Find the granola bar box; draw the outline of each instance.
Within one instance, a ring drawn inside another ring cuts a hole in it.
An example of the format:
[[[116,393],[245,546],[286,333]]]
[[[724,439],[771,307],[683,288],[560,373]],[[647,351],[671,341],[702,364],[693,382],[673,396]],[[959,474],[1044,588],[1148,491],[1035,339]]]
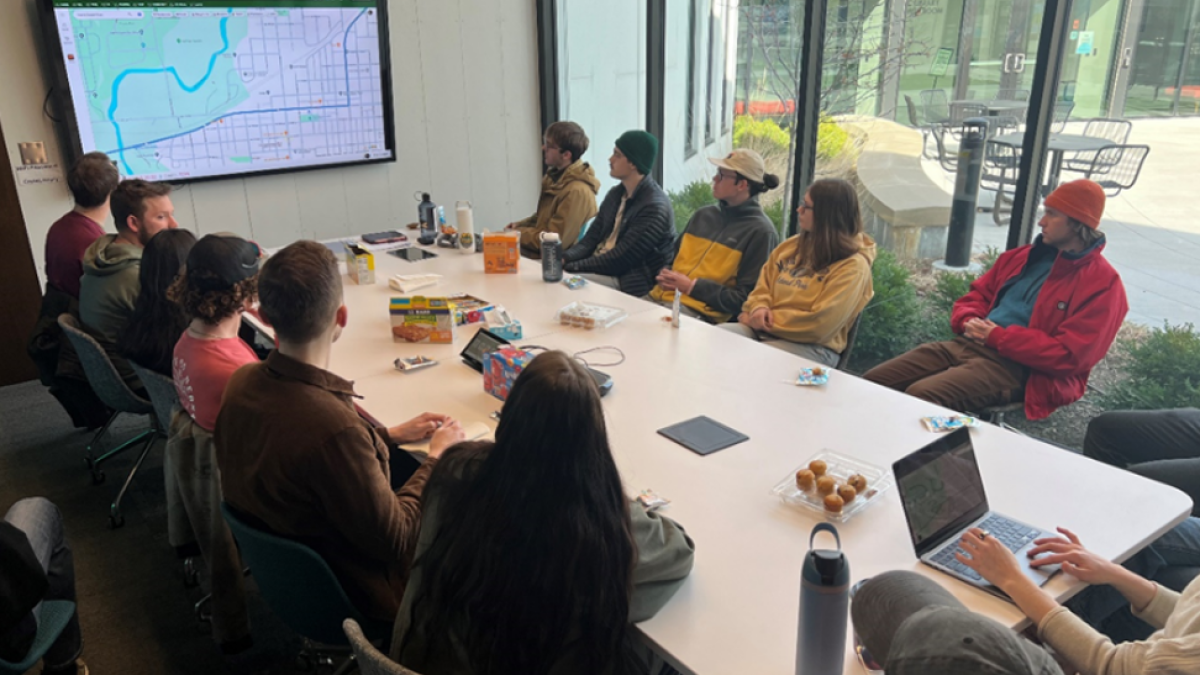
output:
[[[394,342],[452,344],[455,340],[455,330],[456,326],[454,308],[446,297],[409,296],[392,298],[389,307],[391,330]]]
[[[523,369],[536,355],[532,352],[508,346],[495,351],[485,353],[482,360],[483,370],[484,390],[502,401],[506,400],[514,382]]]

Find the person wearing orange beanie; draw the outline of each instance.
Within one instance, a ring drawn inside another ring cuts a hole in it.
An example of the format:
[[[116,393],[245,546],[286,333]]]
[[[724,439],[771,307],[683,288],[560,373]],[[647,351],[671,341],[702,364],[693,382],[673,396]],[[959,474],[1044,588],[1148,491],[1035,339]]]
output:
[[[1090,370],[1105,356],[1128,310],[1127,296],[1119,275],[1102,255],[1106,238],[1099,228],[1105,204],[1104,188],[1091,180],[1076,180],[1061,185],[1044,200],[1044,214],[1038,223],[1043,231],[1034,243],[1004,252],[989,271],[972,283],[970,291],[952,306],[951,325],[957,339],[923,345],[873,368],[864,375],[865,379],[956,410],[977,413],[993,406],[1022,401],[1029,419],[1040,419],[1083,396]]]

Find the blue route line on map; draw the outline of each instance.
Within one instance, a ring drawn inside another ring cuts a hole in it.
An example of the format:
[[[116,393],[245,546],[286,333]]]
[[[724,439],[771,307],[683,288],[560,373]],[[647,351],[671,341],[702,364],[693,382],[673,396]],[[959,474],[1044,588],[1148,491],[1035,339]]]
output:
[[[343,52],[346,82],[346,104],[306,106],[231,112],[222,115],[193,129],[177,133],[126,147],[120,147],[105,154],[119,153],[124,164],[124,151],[136,149],[191,134],[213,124],[220,119],[234,116],[271,113],[346,108],[350,107],[350,84],[348,62],[348,36],[354,25],[368,11],[364,8],[348,25],[343,37]],[[228,42],[225,40],[225,47],[211,57],[209,74],[205,78],[209,76],[216,58],[228,48]],[[221,22],[222,37],[225,39],[225,18]],[[110,119],[115,107],[115,84],[114,86],[114,103],[110,110]],[[118,127],[118,146],[123,145]],[[132,173],[129,166],[125,164],[127,172]],[[166,70],[174,71],[174,66]],[[164,72],[162,70],[147,72]],[[197,88],[204,82],[196,84]]]
[[[197,91],[211,76],[218,57],[229,49],[227,30],[228,17],[222,17],[219,23],[220,33],[223,45],[221,49],[214,53],[210,58],[206,72],[193,86],[188,86],[183,82],[174,66],[156,69],[130,69],[123,71],[115,78],[112,89],[112,99],[108,112],[108,117],[115,130],[118,147],[117,151],[128,174],[133,172],[125,159],[123,141],[120,126],[115,119],[115,114],[119,104],[119,90],[122,83],[127,76],[133,74],[157,74],[165,72],[171,74],[179,86],[186,92],[191,93]]]

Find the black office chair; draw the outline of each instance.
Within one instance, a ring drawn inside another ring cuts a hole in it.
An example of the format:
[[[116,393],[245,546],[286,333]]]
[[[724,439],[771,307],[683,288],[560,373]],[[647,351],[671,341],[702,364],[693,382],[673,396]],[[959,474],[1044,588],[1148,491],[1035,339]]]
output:
[[[123,526],[125,521],[120,505],[133,479],[149,451],[160,434],[153,404],[132,391],[120,375],[103,348],[97,341],[84,331],[76,318],[68,313],[58,316],[58,322],[77,353],[89,382],[96,394],[103,403],[115,411],[108,421],[93,438],[86,451],[86,460],[92,475],[93,485],[105,482],[105,473],[99,468],[103,463],[139,443],[143,443],[142,449],[116,497],[111,504],[109,516],[110,527],[115,529]],[[100,448],[100,442],[116,418],[123,412],[150,417],[151,428],[98,457],[93,456],[93,448]]]
[[[847,342],[845,347],[839,356],[835,369],[841,371],[845,371],[849,364],[856,341],[863,315],[861,311],[853,323],[847,337]]]

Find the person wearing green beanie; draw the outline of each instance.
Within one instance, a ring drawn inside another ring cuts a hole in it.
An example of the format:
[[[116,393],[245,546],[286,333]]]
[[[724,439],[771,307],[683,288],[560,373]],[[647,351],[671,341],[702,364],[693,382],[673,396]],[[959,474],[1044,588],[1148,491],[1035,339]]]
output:
[[[616,141],[613,153],[609,160],[611,176],[621,182],[607,193],[592,224],[582,239],[562,253],[566,272],[580,273],[591,281],[613,287],[636,297],[643,297],[654,287],[656,274],[672,260],[675,229],[673,210],[668,196],[649,174],[657,159],[659,141],[652,134],[637,129],[623,133]]]

